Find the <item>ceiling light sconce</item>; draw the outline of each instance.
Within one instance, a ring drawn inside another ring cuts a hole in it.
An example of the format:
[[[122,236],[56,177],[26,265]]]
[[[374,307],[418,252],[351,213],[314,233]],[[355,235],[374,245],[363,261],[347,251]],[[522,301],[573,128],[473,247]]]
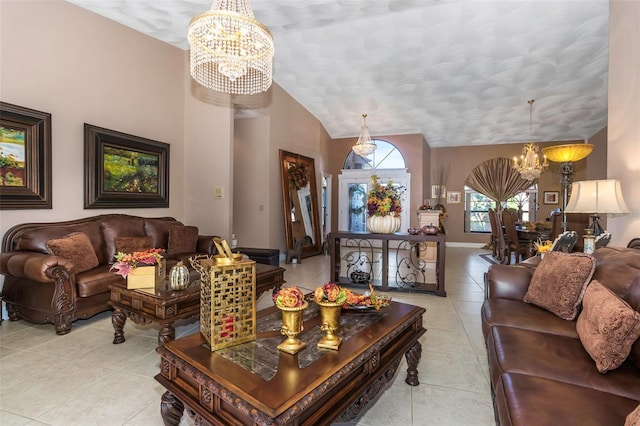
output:
[[[591,180],[589,181],[580,181],[572,183],[571,197],[566,208],[567,213],[589,213],[591,218],[591,223],[588,229],[591,230],[593,235],[597,236],[601,235],[604,231],[599,222],[600,216],[597,214],[630,214],[622,195],[620,180]]]
[[[528,101],[530,108],[530,142],[525,145],[522,150],[522,154],[520,158],[514,157],[514,161],[513,168],[518,171],[523,179],[530,181],[532,181],[539,178],[541,173],[548,168],[548,164],[546,156],[543,157],[543,162],[541,165],[539,158],[539,149],[537,145],[533,143],[532,132],[532,107],[534,100]]]
[[[231,94],[250,95],[268,90],[272,83],[274,47],[272,35],[268,28],[255,19],[249,0],[214,0],[210,10],[194,17],[189,24],[188,37],[190,48],[190,72],[193,79],[203,86],[216,91]]]
[[[360,135],[356,144],[352,147],[352,151],[361,157],[365,157],[370,155],[377,149],[377,145],[372,141],[368,128],[366,125],[366,120],[367,114],[362,114],[363,120],[363,124],[361,130]]]
[[[561,163],[562,169],[562,175],[561,184],[563,188],[562,209],[562,227],[563,231],[567,231],[567,220],[566,218],[568,198],[568,189],[570,182],[570,177],[573,173],[573,164],[587,157],[593,149],[594,145],[585,143],[583,144],[572,144],[560,145],[543,148],[543,152],[550,161]]]

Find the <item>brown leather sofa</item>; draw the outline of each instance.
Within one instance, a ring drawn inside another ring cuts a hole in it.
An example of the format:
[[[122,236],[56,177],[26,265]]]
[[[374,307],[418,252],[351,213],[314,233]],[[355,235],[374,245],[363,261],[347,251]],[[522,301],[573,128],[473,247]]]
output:
[[[70,221],[47,223],[28,223],[16,225],[8,230],[3,237],[0,258],[0,274],[5,276],[2,293],[10,320],[22,319],[34,323],[53,323],[57,334],[68,334],[74,320],[88,318],[100,312],[112,309],[108,304],[110,297],[109,285],[123,278],[110,270],[116,251],[115,240],[119,237],[152,237],[153,247],[169,249],[170,228],[184,225],[172,217],[146,218],[122,214],[107,214]],[[62,257],[50,255],[46,245],[47,241],[61,238],[75,232],[81,232],[87,235],[98,259],[99,265],[89,270],[77,274],[73,272],[74,263]],[[196,254],[212,254],[216,251],[211,237],[198,235],[195,252],[185,253],[166,251],[167,270],[180,260]]]
[[[514,265],[492,265],[487,274],[488,296],[481,309],[483,333],[486,341],[492,392],[497,425],[624,425],[626,417],[640,404],[640,340],[633,344],[630,355],[620,367],[602,374],[582,344],[576,328],[576,321],[567,321],[548,311],[523,301],[537,263],[532,261]],[[635,248],[606,247],[595,250],[596,268],[592,278],[611,290],[636,310],[640,310],[640,245]]]

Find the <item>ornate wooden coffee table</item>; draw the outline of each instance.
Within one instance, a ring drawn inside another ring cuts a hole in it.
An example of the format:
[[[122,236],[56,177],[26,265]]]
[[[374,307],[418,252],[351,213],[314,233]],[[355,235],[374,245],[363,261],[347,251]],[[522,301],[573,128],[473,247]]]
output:
[[[206,346],[206,341],[199,332],[170,342],[156,350],[161,354],[160,373],[155,377],[168,391],[162,396],[161,411],[165,425],[179,425],[185,407],[197,425],[322,425],[354,419],[364,407],[394,376],[403,355],[408,363],[406,382],[413,386],[419,385],[417,367],[421,354],[421,345],[418,340],[426,331],[422,325],[423,308],[395,302],[379,311],[342,312],[340,336],[344,339],[338,351],[317,349],[316,343],[322,337],[317,305],[311,303],[305,314],[304,331],[297,337],[308,345],[296,355],[278,352],[276,346],[285,338],[279,334],[281,314],[275,307],[258,312],[258,339],[254,341],[212,352]]]
[[[125,341],[123,328],[128,317],[137,324],[159,323],[162,327],[159,333],[158,340],[160,346],[169,341],[175,339],[175,330],[172,325],[179,320],[195,319],[199,316],[200,308],[200,289],[199,276],[196,271],[192,271],[190,284],[185,290],[175,291],[171,290],[167,280],[155,288],[147,289],[127,289],[125,281],[110,285],[111,295],[110,305],[114,308],[112,315],[112,322],[114,329],[114,345]],[[261,264],[256,264],[256,299],[269,288],[278,291],[284,282],[284,268],[276,266]]]

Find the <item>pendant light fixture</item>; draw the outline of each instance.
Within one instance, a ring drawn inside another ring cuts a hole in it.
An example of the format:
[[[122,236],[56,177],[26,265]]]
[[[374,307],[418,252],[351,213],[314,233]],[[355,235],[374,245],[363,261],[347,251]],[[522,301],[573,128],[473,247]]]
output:
[[[367,114],[362,114],[363,120],[363,124],[361,130],[360,135],[356,144],[352,147],[352,151],[358,155],[364,157],[370,155],[377,149],[377,145],[372,141],[368,128],[366,124],[366,120]]]
[[[274,50],[272,35],[268,28],[255,19],[249,0],[214,0],[210,10],[194,17],[189,24],[188,37],[190,48],[190,72],[195,81],[205,87],[222,93],[248,95],[266,91],[271,86]]]
[[[548,168],[548,164],[546,156],[543,156],[543,161],[541,165],[539,158],[539,147],[533,143],[532,130],[532,107],[534,100],[528,101],[530,108],[530,142],[523,147],[521,158],[514,157],[514,161],[513,168],[519,171],[523,179],[530,181],[532,181],[539,178],[541,173]]]

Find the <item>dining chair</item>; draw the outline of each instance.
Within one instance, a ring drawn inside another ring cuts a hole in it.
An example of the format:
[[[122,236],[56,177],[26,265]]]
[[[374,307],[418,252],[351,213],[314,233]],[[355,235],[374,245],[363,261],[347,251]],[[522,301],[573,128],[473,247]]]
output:
[[[503,211],[502,220],[505,232],[506,243],[505,247],[506,259],[506,264],[510,264],[511,260],[511,255],[515,254],[515,263],[519,263],[519,261],[527,258],[529,240],[521,240],[518,236],[514,218],[508,211]]]
[[[488,212],[491,228],[491,234],[492,256],[501,262],[505,259],[505,240],[502,225],[497,213],[494,209],[490,208]]]
[[[577,234],[577,241],[573,248],[574,251],[583,251],[583,245],[584,229],[588,228],[590,223],[590,215],[587,213],[567,213],[567,230],[574,230]],[[562,212],[557,212],[552,215],[551,220],[552,224],[551,239],[554,240],[559,234],[563,232],[562,227]]]

